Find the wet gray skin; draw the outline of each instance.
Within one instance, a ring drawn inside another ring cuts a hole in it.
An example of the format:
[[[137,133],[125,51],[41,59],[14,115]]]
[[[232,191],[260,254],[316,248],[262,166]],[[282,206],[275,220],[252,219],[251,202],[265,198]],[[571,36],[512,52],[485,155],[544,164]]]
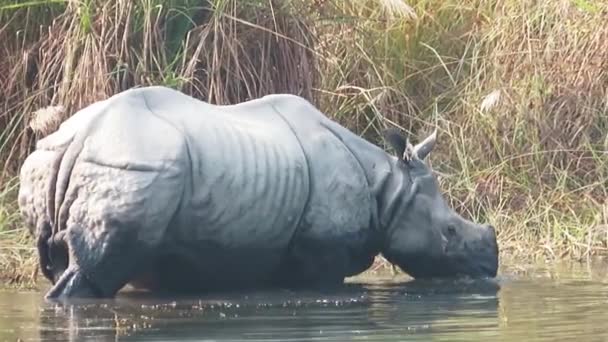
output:
[[[42,272],[53,285],[46,298],[111,297],[127,284],[154,292],[186,293],[225,290],[279,287],[319,288],[341,284],[345,278],[365,271],[380,252],[415,278],[495,277],[498,265],[498,251],[494,228],[467,221],[448,207],[425,160],[436,144],[436,132],[414,147],[396,130],[387,130],[386,139],[397,153],[393,156],[326,117],[303,98],[291,95],[273,95],[231,106],[214,106],[165,87],[134,88],[82,109],[61,125],[59,130],[39,141],[36,150],[24,161],[20,176],[19,205],[26,224],[36,237]]]

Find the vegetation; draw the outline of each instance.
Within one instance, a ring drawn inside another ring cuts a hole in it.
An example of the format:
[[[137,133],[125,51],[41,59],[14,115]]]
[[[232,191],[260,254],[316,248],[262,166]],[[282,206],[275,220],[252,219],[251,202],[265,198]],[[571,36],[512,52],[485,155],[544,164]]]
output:
[[[491,222],[497,229],[503,258],[536,257],[582,259],[608,251],[608,73],[608,4],[602,0],[407,0],[220,0],[14,1],[0,0],[0,139],[1,181],[0,203],[0,269],[13,280],[33,279],[35,262],[34,245],[20,224],[15,198],[19,165],[38,139],[56,128],[59,122],[85,105],[136,85],[166,84],[199,98],[218,104],[234,103],[276,92],[294,93],[306,97],[337,120],[372,141],[382,144],[378,132],[388,125],[398,125],[419,139],[437,127],[440,143],[431,160],[452,206],[468,218]],[[57,110],[36,110],[50,106]]]

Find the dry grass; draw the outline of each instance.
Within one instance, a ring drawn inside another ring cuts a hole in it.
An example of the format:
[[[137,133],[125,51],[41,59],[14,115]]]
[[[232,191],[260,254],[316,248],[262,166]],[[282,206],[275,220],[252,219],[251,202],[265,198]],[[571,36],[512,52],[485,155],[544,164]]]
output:
[[[0,64],[0,85],[4,99],[0,103],[0,158],[5,161],[0,179],[12,180],[21,162],[38,139],[76,109],[117,92],[137,85],[164,84],[213,103],[233,103],[280,91],[305,96],[331,116],[372,141],[380,143],[378,132],[388,125],[398,125],[419,138],[438,126],[440,143],[432,161],[450,202],[464,215],[475,220],[488,220],[497,227],[503,255],[509,258],[584,259],[608,251],[608,37],[608,4],[599,0],[449,0],[441,2],[424,0],[297,0],[287,1],[185,0],[161,1],[98,1],[89,0],[14,6],[0,11]],[[13,218],[0,220],[4,236],[11,236],[16,247],[24,242],[12,200],[6,199],[0,209]],[[36,110],[50,106],[63,106],[62,118],[34,116]],[[16,256],[11,262],[24,263]],[[386,266],[380,258],[377,267]]]
[[[18,210],[14,199],[18,183],[15,179],[4,184],[0,191],[0,283],[3,287],[8,285],[18,287],[34,285],[38,274],[37,261],[37,257],[35,253],[35,246],[27,230],[19,228],[19,219]]]

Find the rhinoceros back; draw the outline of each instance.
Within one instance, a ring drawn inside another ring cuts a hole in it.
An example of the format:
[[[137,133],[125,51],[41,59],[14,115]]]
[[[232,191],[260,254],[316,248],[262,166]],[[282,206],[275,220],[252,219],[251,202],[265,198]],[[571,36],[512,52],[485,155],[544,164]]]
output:
[[[192,246],[181,250],[185,256],[195,259],[202,276],[219,281],[229,279],[240,281],[269,276],[281,261],[298,224],[309,195],[309,179],[307,162],[298,140],[289,126],[263,98],[232,106],[214,106],[166,88],[152,87],[141,91],[150,111],[163,118],[182,131],[186,142],[190,167],[189,173],[185,180],[184,200],[169,229],[168,244],[174,246]]]

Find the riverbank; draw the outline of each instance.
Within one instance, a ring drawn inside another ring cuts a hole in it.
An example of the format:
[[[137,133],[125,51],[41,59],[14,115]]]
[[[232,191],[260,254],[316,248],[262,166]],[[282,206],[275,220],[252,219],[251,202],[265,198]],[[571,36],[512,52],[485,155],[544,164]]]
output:
[[[0,216],[0,277],[19,285],[34,282],[36,260],[33,241],[25,233],[17,213],[14,193],[19,166],[36,141],[56,128],[69,114],[88,104],[134,86],[156,84],[169,86],[214,103],[234,103],[278,92],[296,93],[310,100],[324,112],[367,139],[382,146],[379,130],[397,124],[418,140],[437,127],[440,141],[430,160],[450,204],[465,217],[495,225],[503,257],[552,261],[581,260],[608,253],[608,74],[608,4],[603,1],[535,0],[449,0],[441,2],[385,0],[371,1],[294,0],[290,2],[215,0],[203,6],[200,1],[174,0],[160,6],[158,2],[25,2],[0,0],[0,88],[4,97],[0,107]],[[51,110],[36,112],[51,105]]]

